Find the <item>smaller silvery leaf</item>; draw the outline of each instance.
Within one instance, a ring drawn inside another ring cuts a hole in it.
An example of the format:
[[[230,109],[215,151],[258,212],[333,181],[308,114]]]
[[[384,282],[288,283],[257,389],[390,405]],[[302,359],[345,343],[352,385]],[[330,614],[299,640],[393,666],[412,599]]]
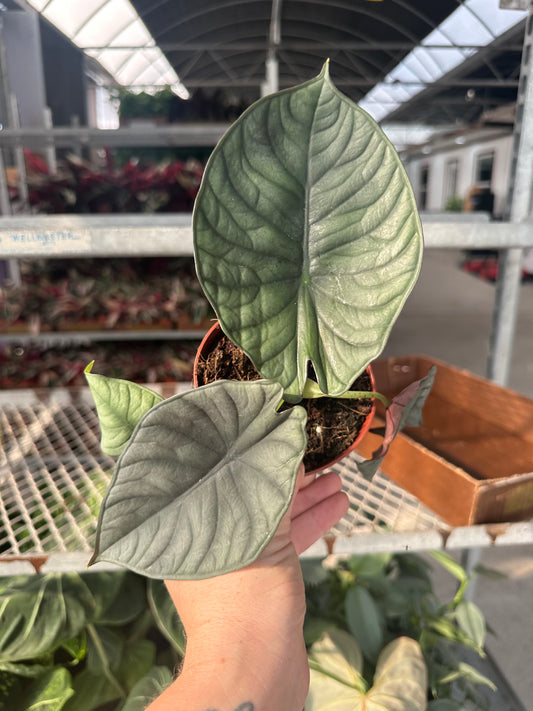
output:
[[[381,445],[373,454],[372,458],[358,463],[357,467],[362,475],[369,479],[375,474],[381,465],[395,437],[406,426],[419,426],[422,422],[422,410],[433,385],[436,373],[436,367],[432,366],[425,377],[412,383],[394,397],[386,413],[386,422],[384,439]]]
[[[163,398],[153,391],[141,385],[120,379],[111,378],[92,373],[93,360],[85,370],[85,375],[96,405],[101,431],[101,447],[103,452],[111,456],[118,456],[123,450],[135,427],[143,415]]]
[[[219,381],[165,400],[154,407],[142,418],[118,461],[113,479],[103,502],[98,525],[96,550],[92,562],[103,560],[118,563],[149,577],[168,579],[199,579],[227,573],[253,562],[269,542],[289,504],[293,493],[298,468],[306,447],[305,427],[306,411],[298,406],[281,413],[276,412],[283,395],[281,385],[262,380],[253,382]]]

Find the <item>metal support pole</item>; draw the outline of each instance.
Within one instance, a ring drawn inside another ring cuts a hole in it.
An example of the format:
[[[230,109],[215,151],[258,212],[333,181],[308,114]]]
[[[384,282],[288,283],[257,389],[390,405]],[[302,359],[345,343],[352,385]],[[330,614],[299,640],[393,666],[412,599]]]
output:
[[[513,151],[508,192],[508,218],[510,223],[518,224],[526,221],[530,215],[533,192],[533,0],[530,0],[528,21],[526,25],[522,57],[513,142]],[[524,249],[511,248],[500,252],[498,280],[496,286],[493,320],[487,365],[487,377],[498,384],[505,386],[508,382],[519,301],[522,265]],[[471,573],[480,560],[481,554],[479,549],[470,549],[465,551],[462,562],[467,572]],[[474,579],[467,591],[467,598],[472,600],[475,594],[476,583]]]
[[[525,32],[514,132],[513,148],[508,197],[508,216],[511,223],[518,224],[527,220],[531,212],[533,180],[533,3],[530,2],[528,19]],[[508,381],[519,299],[523,250],[519,249],[511,249],[501,253],[498,281],[496,290],[494,314],[486,376],[500,385],[506,385]]]
[[[23,147],[20,143],[15,147],[15,162],[18,174],[19,199],[22,206],[23,210],[27,210],[29,206],[29,197],[26,170],[26,166]],[[20,123],[17,98],[12,92],[10,97],[12,121],[12,128],[16,129],[20,128]]]
[[[47,144],[45,150],[45,156],[48,169],[52,175],[57,174],[57,159],[54,141],[52,137]],[[44,127],[47,129],[52,129],[53,127],[52,112],[50,107],[44,107],[43,113]]]
[[[277,57],[273,51],[267,58],[265,67],[266,69],[266,77],[261,86],[261,95],[264,96],[277,92],[279,88],[279,69]]]
[[[3,156],[3,152],[0,148],[0,212],[2,216],[11,215],[11,207],[9,197],[7,181],[6,176],[5,165]]]
[[[72,147],[72,151],[78,158],[82,159],[82,146],[81,141],[75,143]],[[72,115],[71,118],[70,125],[74,128],[80,128],[80,117],[77,115]]]
[[[7,73],[7,59],[3,37],[4,25],[0,19],[0,120],[0,125],[2,129],[6,125],[13,126],[13,108],[11,102],[11,98]],[[4,152],[0,147],[0,212],[4,217],[12,214],[4,160],[5,154],[9,154],[9,151]],[[14,258],[0,261],[0,282],[5,278],[11,279],[15,284],[20,285],[21,281],[20,270],[18,260]]]
[[[7,72],[7,60],[3,35],[4,31],[4,23],[0,17],[0,126],[2,131],[11,125],[10,120],[10,110],[9,99],[10,93]],[[6,155],[9,162],[9,151],[2,148],[0,151],[0,210],[2,215],[11,215],[11,210],[5,168]]]
[[[261,96],[265,96],[279,91],[279,64],[277,56],[277,50],[281,41],[281,10],[282,0],[272,0],[272,4],[271,17],[269,31],[269,47],[265,64],[265,80],[261,85]]]

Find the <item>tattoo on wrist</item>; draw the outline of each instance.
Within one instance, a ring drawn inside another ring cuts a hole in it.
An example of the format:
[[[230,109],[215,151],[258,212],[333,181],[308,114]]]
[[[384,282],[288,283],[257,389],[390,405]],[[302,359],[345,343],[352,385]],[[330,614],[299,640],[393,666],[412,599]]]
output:
[[[242,703],[234,710],[237,711],[254,711],[255,707],[253,703],[249,701],[247,702]],[[206,709],[206,711],[218,711],[215,709]]]

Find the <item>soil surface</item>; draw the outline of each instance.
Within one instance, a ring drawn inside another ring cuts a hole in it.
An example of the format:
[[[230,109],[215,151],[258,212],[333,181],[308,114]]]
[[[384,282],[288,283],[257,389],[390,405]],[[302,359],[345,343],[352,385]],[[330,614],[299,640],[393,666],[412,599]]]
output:
[[[307,471],[317,469],[336,459],[354,442],[372,406],[372,399],[356,399],[352,400],[324,397],[326,398],[305,399],[298,403],[308,411],[306,431],[308,440],[306,452],[303,460]],[[215,347],[198,366],[198,386],[217,380],[256,380],[261,378],[250,359],[222,333],[221,339]],[[372,390],[369,375],[364,371],[351,386],[352,390]],[[312,368],[308,377],[313,377]]]

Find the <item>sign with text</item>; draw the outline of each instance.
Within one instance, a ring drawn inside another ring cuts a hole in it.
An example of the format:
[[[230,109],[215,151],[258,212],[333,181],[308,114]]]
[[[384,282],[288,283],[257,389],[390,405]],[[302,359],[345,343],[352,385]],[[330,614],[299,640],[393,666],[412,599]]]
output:
[[[52,231],[42,230],[16,230],[12,231],[3,231],[0,237],[0,255],[5,256],[16,255],[21,257],[28,256],[49,256],[70,253],[86,253],[91,251],[91,238],[88,230],[75,231],[65,230]]]

